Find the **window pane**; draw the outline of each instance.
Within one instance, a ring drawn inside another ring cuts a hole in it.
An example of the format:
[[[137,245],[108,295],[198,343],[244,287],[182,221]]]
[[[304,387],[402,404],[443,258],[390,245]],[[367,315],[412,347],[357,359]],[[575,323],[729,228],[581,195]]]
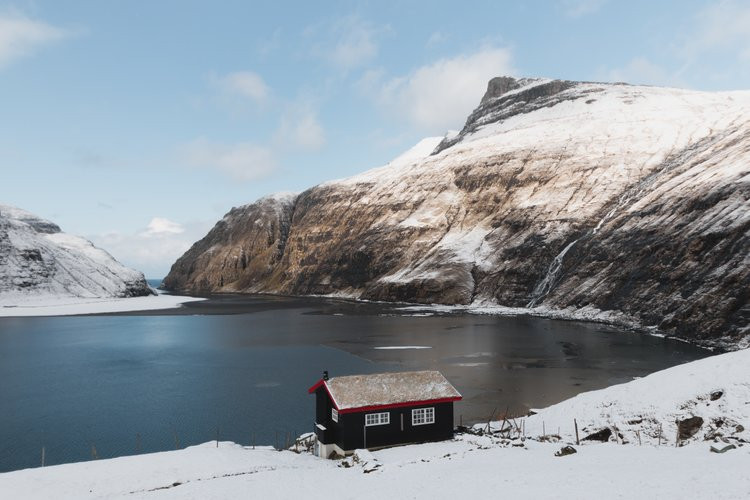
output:
[[[369,426],[374,425],[384,425],[390,423],[390,415],[388,412],[381,413],[365,414],[365,425]]]

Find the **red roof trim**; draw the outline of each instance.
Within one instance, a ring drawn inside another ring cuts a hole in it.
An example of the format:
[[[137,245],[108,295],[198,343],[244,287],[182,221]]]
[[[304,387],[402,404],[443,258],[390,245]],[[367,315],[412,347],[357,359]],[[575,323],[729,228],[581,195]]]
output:
[[[366,406],[354,408],[349,408],[341,410],[337,408],[340,414],[378,410],[381,410],[394,408],[414,406],[419,406],[429,404],[437,404],[458,401],[462,399],[461,395],[456,397],[444,398],[430,400],[414,401],[390,404],[376,405]]]
[[[311,394],[315,392],[320,386],[324,384],[324,380],[322,379],[321,379],[308,389],[308,393]]]
[[[326,391],[334,407],[340,412],[339,408],[324,379],[318,380],[318,382],[308,389],[308,393],[311,394],[315,392],[322,386]]]

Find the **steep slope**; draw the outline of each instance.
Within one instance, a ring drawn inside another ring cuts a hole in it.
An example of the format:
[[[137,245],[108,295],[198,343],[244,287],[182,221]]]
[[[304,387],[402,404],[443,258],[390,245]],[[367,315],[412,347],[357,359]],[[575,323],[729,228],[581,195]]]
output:
[[[88,298],[111,297],[129,297],[151,295],[155,292],[148,286],[142,273],[123,266],[105,251],[95,247],[88,240],[63,233],[57,225],[18,208],[0,205],[0,305],[7,306],[27,303],[50,297],[73,297]]]
[[[365,299],[449,304],[494,303],[515,307],[580,308],[617,312],[642,325],[657,326],[669,334],[709,343],[721,338],[734,342],[749,334],[748,284],[750,279],[750,92],[707,93],[650,87],[503,77],[491,80],[486,94],[459,134],[441,141],[432,139],[412,154],[365,174],[312,187],[287,204],[291,225],[284,240],[268,237],[264,251],[251,251],[264,273],[245,272],[240,280],[223,273],[227,254],[236,258],[249,250],[239,243],[256,228],[252,219],[237,220],[225,228],[227,235],[201,254],[199,267],[195,252],[207,246],[201,241],[174,265],[166,283],[175,290],[227,290],[298,294],[340,294]],[[253,214],[263,202],[240,209]],[[201,280],[209,272],[213,280]]]

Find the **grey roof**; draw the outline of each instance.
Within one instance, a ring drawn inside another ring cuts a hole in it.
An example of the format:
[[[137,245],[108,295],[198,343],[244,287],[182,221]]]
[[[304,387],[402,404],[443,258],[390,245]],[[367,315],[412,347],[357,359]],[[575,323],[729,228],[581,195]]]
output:
[[[338,409],[343,410],[371,406],[389,405],[403,403],[451,398],[460,399],[461,395],[445,378],[439,371],[416,371],[412,372],[389,373],[335,377],[324,382]]]

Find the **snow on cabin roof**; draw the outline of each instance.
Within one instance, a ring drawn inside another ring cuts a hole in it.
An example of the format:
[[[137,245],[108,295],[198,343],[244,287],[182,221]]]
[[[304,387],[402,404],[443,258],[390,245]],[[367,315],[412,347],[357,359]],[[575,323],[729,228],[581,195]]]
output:
[[[461,395],[439,371],[416,371],[412,372],[389,373],[335,377],[325,381],[321,381],[310,389],[310,393],[317,389],[323,383],[339,411],[367,407],[393,405],[403,403],[439,400],[461,400]]]

